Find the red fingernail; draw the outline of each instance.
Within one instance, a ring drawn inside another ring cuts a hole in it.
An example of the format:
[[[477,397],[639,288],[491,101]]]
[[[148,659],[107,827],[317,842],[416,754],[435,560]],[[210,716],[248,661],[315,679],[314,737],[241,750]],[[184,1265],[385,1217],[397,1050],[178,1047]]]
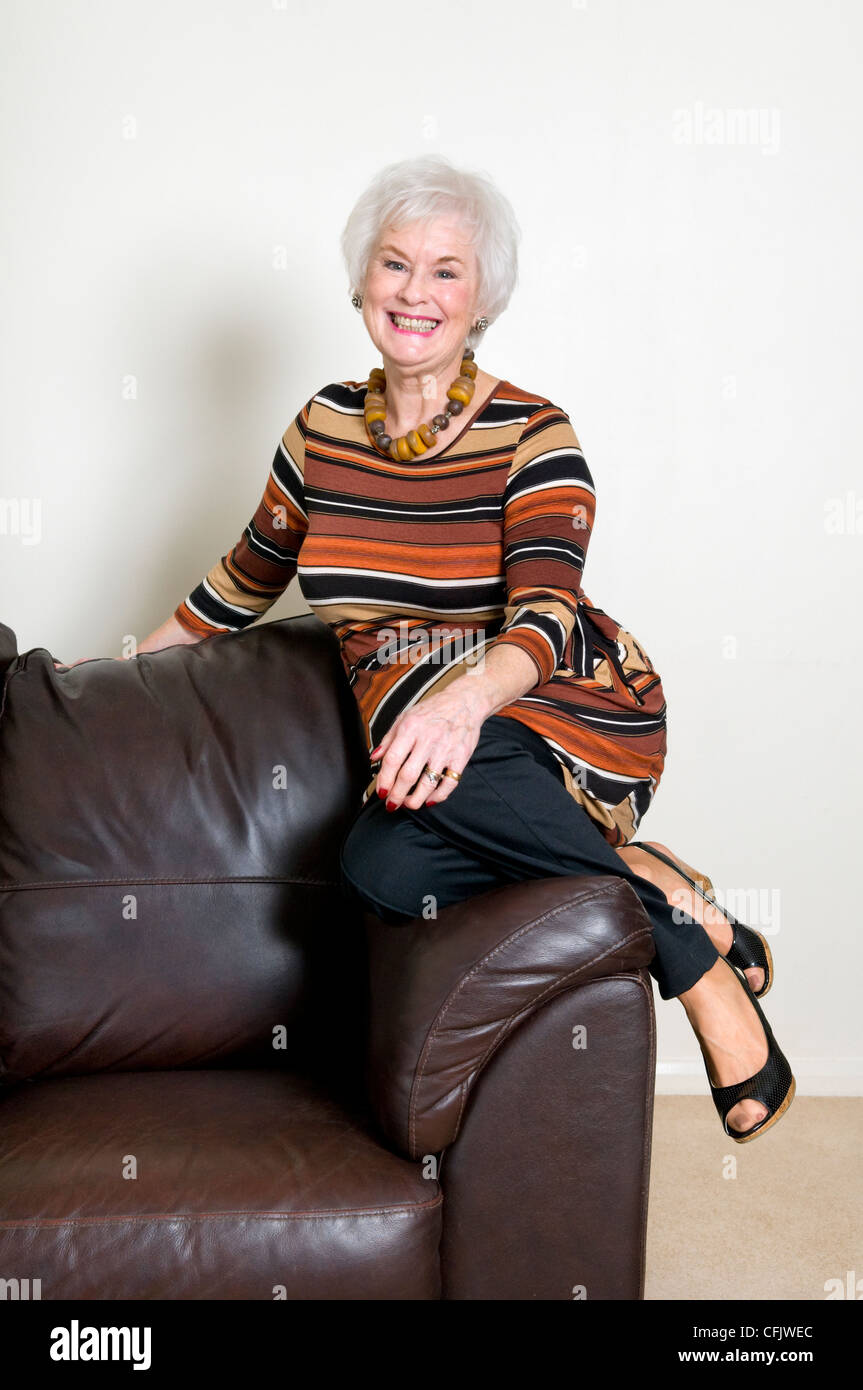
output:
[[[390,812],[397,809],[396,803],[387,801],[386,806],[386,810]]]
[[[435,801],[427,800],[425,804],[430,807],[435,805],[437,804]]]
[[[378,789],[378,794],[381,799],[385,798],[389,793],[389,789],[380,787]]]

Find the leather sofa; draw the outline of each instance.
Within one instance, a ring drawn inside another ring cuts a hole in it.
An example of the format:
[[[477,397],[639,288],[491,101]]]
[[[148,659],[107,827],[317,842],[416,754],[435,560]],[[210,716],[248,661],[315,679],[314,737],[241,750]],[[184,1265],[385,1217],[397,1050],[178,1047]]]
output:
[[[560,877],[507,885],[398,928],[357,909],[342,886],[337,855],[370,774],[365,743],[333,633],[307,614],[124,661],[99,658],[59,671],[45,648],[18,654],[13,631],[0,632],[0,1279],[39,1281],[41,1299],[192,1300],[549,1300],[642,1298],[655,1058],[650,922],[631,886],[615,876]]]

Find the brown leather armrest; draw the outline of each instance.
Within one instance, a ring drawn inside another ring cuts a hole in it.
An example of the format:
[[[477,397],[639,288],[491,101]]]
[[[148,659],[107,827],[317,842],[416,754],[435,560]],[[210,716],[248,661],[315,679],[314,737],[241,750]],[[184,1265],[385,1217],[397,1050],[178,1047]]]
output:
[[[643,969],[655,954],[649,919],[634,889],[621,877],[593,875],[555,877],[502,886],[441,910],[436,920],[415,919],[403,926],[386,925],[372,913],[364,913],[370,956],[370,1027],[368,1081],[371,1103],[388,1140],[413,1159],[442,1150],[457,1137],[468,1094],[489,1058],[519,1023],[557,994],[602,976]]]

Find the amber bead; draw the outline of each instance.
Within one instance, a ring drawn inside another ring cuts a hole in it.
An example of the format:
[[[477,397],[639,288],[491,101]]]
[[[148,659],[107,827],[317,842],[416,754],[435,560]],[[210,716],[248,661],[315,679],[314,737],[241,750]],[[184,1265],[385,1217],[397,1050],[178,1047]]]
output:
[[[393,440],[389,448],[389,454],[395,461],[400,462],[402,461],[398,448],[398,441]]]
[[[469,404],[472,393],[464,385],[457,381],[450,386],[446,393],[450,401],[458,400],[463,405]]]
[[[406,461],[411,458],[412,452],[406,436],[401,436],[395,442],[400,460]]]
[[[427,423],[423,423],[417,426],[417,432],[427,447],[432,447],[436,441],[436,435]]]
[[[374,422],[385,422],[386,418],[386,411],[384,407],[379,407],[365,412],[365,421],[368,428]]]
[[[455,383],[449,387],[446,393],[451,402],[459,401],[462,406],[469,404],[472,393],[468,391],[466,387],[458,383]]]
[[[422,438],[418,430],[410,430],[406,436],[407,441],[411,449],[415,455],[424,453],[428,447]]]
[[[461,368],[461,375],[472,380],[476,379],[477,369],[476,364],[466,359],[462,361]]]
[[[368,377],[368,385],[370,390],[379,390],[384,388],[385,384],[385,372],[381,369],[376,369],[371,370]]]
[[[363,404],[364,410],[371,408],[385,407],[386,403],[385,397],[382,393],[376,392],[367,392]]]
[[[432,424],[436,425],[439,431],[447,428],[449,424],[449,417],[445,414],[438,414],[433,417]]]

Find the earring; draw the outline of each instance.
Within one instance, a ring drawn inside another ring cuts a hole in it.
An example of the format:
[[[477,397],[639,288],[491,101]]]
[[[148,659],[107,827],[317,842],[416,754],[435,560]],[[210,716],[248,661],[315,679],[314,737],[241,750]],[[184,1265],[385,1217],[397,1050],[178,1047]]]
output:
[[[357,292],[353,292],[351,296],[351,303],[355,309],[360,310],[363,302],[363,296]]]
[[[489,320],[485,317],[481,317],[475,322],[474,327],[476,331],[484,331],[489,325]]]

